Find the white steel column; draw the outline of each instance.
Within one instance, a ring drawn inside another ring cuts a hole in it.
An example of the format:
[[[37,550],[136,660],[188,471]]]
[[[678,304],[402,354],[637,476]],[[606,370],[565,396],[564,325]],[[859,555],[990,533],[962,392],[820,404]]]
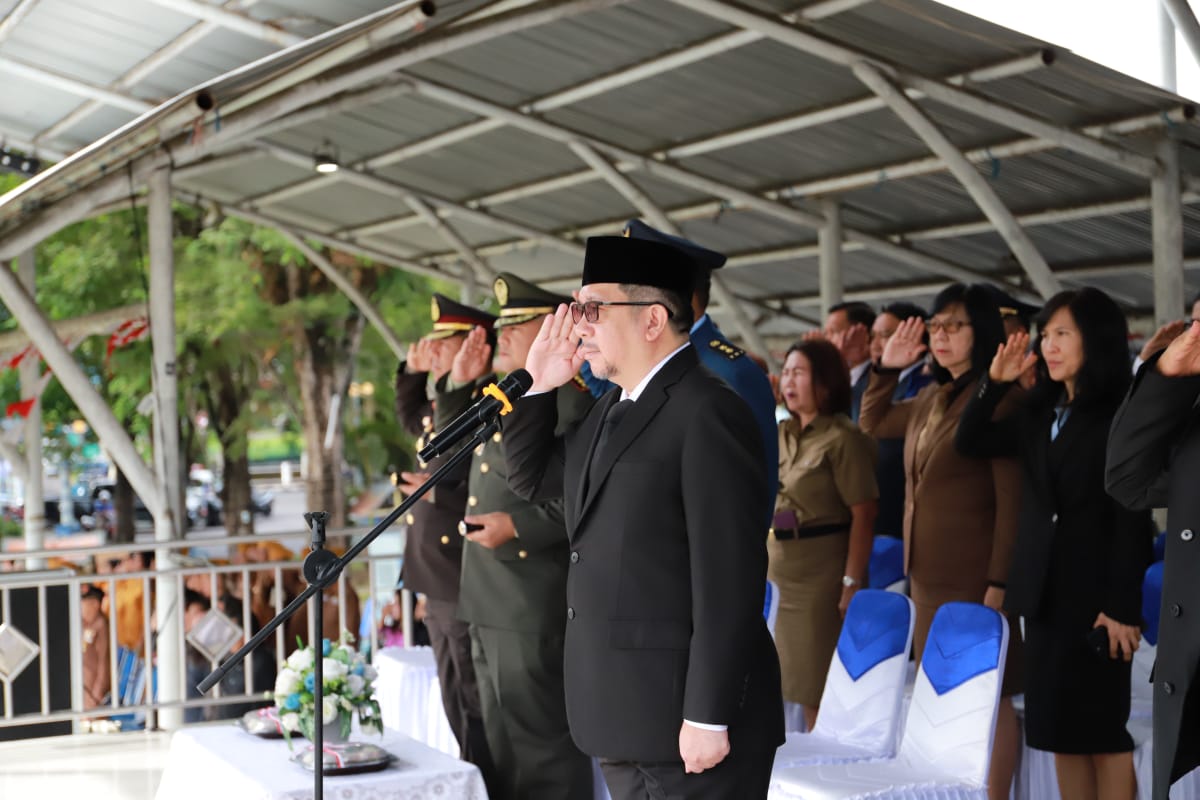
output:
[[[375,328],[398,359],[403,361],[407,356],[407,348],[390,328],[379,310],[364,293],[345,276],[323,255],[313,248],[300,236],[285,227],[278,227],[279,232],[301,251],[305,257],[331,281],[340,291],[344,293],[363,315]]]
[[[150,176],[148,188],[147,219],[150,260],[149,290],[155,408],[152,428],[154,435],[154,457],[161,510],[155,517],[155,542],[169,542],[180,538],[182,487],[180,456],[176,354],[172,199],[169,170],[161,167]],[[177,581],[170,577],[157,579],[156,590],[158,686],[159,702],[182,700],[185,695],[183,684],[185,673],[181,650],[175,643],[182,641],[182,610]],[[183,725],[183,715],[181,709],[162,709],[158,715],[158,727],[171,731]],[[173,562],[171,551],[161,547],[157,552],[157,569],[166,570]]]
[[[835,199],[825,199],[821,203],[826,222],[818,231],[819,252],[819,272],[820,312],[822,321],[827,318],[831,307],[841,302],[843,298],[843,287],[841,257],[843,240],[840,207]]]
[[[1200,23],[1191,9],[1187,0],[1161,0],[1175,27],[1180,33],[1196,61],[1200,63]]]
[[[682,237],[682,232],[654,202],[605,158],[585,142],[573,141],[567,143],[572,151],[594,170],[615,190],[631,203],[659,229],[669,234]],[[769,346],[760,334],[741,303],[717,272],[713,271],[711,275],[711,290],[722,307],[729,311],[739,332],[747,344],[768,363],[769,369],[776,370],[779,366],[772,357]]]
[[[983,212],[1004,240],[1043,297],[1049,298],[1061,289],[1061,285],[1032,241],[993,188],[932,120],[898,87],[879,70],[866,62],[860,62],[851,67],[854,74],[886,103],[926,144],[943,162]]]
[[[25,444],[24,457],[27,467],[24,483],[24,539],[28,551],[41,550],[43,545],[45,522],[43,491],[42,434],[42,415],[41,392],[39,384],[40,359],[31,352],[22,361],[19,368],[19,381],[22,400],[33,397],[34,401],[25,419]],[[31,296],[35,296],[36,270],[34,250],[29,250],[18,256],[18,272],[21,283]],[[25,563],[28,571],[45,568],[44,559],[30,559]]]
[[[1160,54],[1160,85],[1172,93],[1177,92],[1177,60],[1175,26],[1164,4],[1160,2],[1155,4],[1158,26]]]
[[[1173,140],[1166,136],[1158,143],[1156,155],[1163,165],[1163,173],[1152,180],[1152,208],[1154,303],[1155,324],[1160,326],[1181,316],[1184,299],[1184,277],[1182,210],[1178,144]]]
[[[0,269],[0,301],[7,307],[98,436],[102,445],[129,479],[135,491],[142,498],[151,514],[160,514],[160,497],[155,477],[141,458],[129,437],[75,360],[69,349],[58,337],[51,323],[10,269]]]
[[[474,250],[458,232],[440,218],[436,211],[424,200],[414,195],[405,198],[405,202],[449,245],[458,253],[468,267],[466,271],[473,271],[477,277],[491,280],[496,277],[496,273]],[[464,291],[468,291],[467,285],[475,283],[464,278]]]

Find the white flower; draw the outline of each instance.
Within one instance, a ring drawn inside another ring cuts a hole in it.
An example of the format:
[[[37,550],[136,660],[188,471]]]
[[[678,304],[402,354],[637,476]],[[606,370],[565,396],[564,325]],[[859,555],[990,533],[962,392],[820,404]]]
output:
[[[299,675],[294,671],[288,668],[284,668],[280,672],[275,683],[274,689],[274,693],[277,698],[285,699],[291,694],[299,690],[302,685]]]
[[[363,677],[368,681],[374,681],[377,677],[378,673],[374,667],[370,665],[364,665]]]
[[[288,667],[297,672],[301,673],[309,669],[313,666],[313,654],[310,648],[303,648],[297,650],[290,655],[287,660]]]
[[[350,674],[347,679],[347,686],[351,696],[357,696],[361,694],[365,686],[365,679],[361,676]]]
[[[323,659],[323,678],[326,683],[346,676],[347,672],[347,668],[345,664],[332,658],[327,657]]]
[[[280,720],[283,727],[290,732],[294,732],[299,730],[299,717],[298,713],[292,712],[288,712],[281,715]]]
[[[327,696],[323,698],[322,709],[324,720],[327,722],[334,721],[339,713],[339,699],[337,695]]]

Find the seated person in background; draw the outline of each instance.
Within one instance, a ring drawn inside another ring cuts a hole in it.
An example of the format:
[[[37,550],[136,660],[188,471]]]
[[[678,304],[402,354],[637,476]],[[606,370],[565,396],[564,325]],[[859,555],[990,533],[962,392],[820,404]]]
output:
[[[111,663],[109,645],[110,636],[108,619],[100,609],[105,594],[98,586],[85,584],[81,598],[82,637],[83,705],[84,710],[100,707],[111,690]]]
[[[188,644],[185,648],[187,699],[197,699],[202,697],[196,686],[211,670],[211,664],[196,648]],[[191,589],[185,589],[183,604],[184,612],[183,622],[185,636],[211,608],[211,603],[207,597]],[[184,708],[184,719],[185,723],[198,722],[205,720],[205,709],[201,707]]]

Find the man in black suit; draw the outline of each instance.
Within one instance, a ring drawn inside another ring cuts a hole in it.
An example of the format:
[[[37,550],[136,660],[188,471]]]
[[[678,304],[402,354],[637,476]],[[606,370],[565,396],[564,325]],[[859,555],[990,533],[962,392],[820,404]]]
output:
[[[823,336],[836,345],[845,359],[849,370],[852,394],[850,418],[857,423],[862,399],[869,381],[871,360],[869,344],[870,335],[876,316],[872,308],[866,303],[859,301],[848,301],[832,306],[826,318]]]
[[[1196,490],[1196,477],[1200,472],[1200,406],[1200,324],[1194,324],[1141,367],[1125,401],[1115,417],[1109,438],[1106,481],[1109,494],[1129,508],[1168,507],[1167,539],[1158,644],[1154,672],[1153,733],[1153,800],[1167,800],[1170,784],[1200,765],[1200,627],[1194,618],[1200,611],[1200,536],[1200,494]]]
[[[692,324],[690,263],[678,250],[658,242],[622,237],[594,237],[587,242],[582,285],[570,307],[562,306],[544,323],[526,361],[534,386],[505,419],[504,441],[511,488],[528,499],[563,496],[571,546],[565,652],[567,712],[572,737],[583,752],[599,757],[613,798],[765,798],[775,751],[784,738],[778,659],[761,614],[766,571],[765,543],[760,535],[765,476],[761,437],[749,408],[725,383],[701,366],[687,335]],[[553,389],[571,380],[586,359],[595,375],[618,384],[560,439],[553,434],[557,418]]]
[[[904,437],[878,439],[878,458],[876,466],[876,477],[879,490],[879,512],[875,521],[875,534],[902,539],[906,482],[903,459]],[[871,328],[870,359],[877,365],[881,363],[883,348],[902,322],[913,317],[922,318],[926,316],[924,310],[911,303],[897,302],[882,307]],[[925,386],[934,380],[931,374],[924,370],[925,360],[922,356],[903,368],[892,399],[894,403],[910,400]]]

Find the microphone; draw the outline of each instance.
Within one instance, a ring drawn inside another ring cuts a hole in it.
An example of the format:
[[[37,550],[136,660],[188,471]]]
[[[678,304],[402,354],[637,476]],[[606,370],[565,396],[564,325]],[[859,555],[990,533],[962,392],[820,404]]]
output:
[[[481,425],[512,411],[512,403],[526,393],[533,384],[532,376],[525,369],[518,369],[506,376],[499,384],[493,383],[484,388],[482,398],[452,421],[417,454],[422,463],[428,463],[434,458],[447,452]]]

